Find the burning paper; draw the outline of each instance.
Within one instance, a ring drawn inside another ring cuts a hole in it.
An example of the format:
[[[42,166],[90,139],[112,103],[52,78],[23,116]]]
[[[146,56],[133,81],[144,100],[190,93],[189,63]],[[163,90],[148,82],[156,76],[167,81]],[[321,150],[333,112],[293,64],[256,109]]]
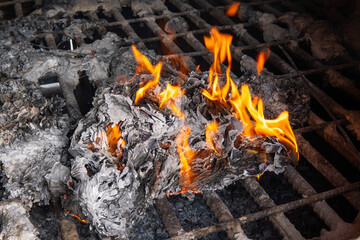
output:
[[[231,62],[230,48],[232,36],[218,32],[214,27],[210,33],[210,37],[205,37],[205,45],[214,55],[214,62],[209,71],[203,74],[191,72],[183,85],[178,85],[177,76],[163,77],[161,73],[164,62],[153,63],[133,45],[132,50],[137,64],[136,73],[131,80],[124,84],[116,83],[99,91],[94,101],[94,107],[80,123],[73,136],[70,153],[74,156],[71,171],[71,177],[74,183],[69,189],[69,196],[65,201],[66,209],[80,218],[94,226],[99,233],[109,236],[121,235],[126,236],[145,207],[155,199],[169,195],[182,193],[190,196],[205,189],[219,189],[241,178],[260,175],[267,170],[278,173],[283,171],[285,165],[289,163],[296,164],[298,155],[296,141],[290,125],[287,112],[283,112],[275,119],[265,119],[262,99],[250,95],[250,87],[244,83],[240,88],[230,76]],[[221,69],[222,62],[227,62],[228,66],[224,75]]]

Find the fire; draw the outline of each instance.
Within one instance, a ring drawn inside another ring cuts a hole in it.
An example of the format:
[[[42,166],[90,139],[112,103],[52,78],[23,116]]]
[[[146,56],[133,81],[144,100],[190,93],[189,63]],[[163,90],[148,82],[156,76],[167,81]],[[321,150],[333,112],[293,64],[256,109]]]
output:
[[[136,73],[147,71],[154,75],[154,78],[148,81],[144,86],[139,89],[136,93],[135,103],[137,104],[144,96],[149,89],[157,86],[159,80],[162,67],[162,62],[160,62],[154,67],[146,57],[138,51],[134,45],[132,45],[133,50],[135,58],[138,64],[138,65],[136,69]]]
[[[292,149],[298,159],[298,148],[295,137],[290,125],[288,112],[283,112],[275,119],[266,119],[263,110],[263,103],[261,98],[252,97],[248,85],[242,85],[240,91],[230,76],[232,59],[230,49],[231,42],[233,37],[228,34],[220,33],[214,26],[210,32],[210,37],[204,37],[205,45],[214,55],[214,61],[209,70],[209,82],[208,89],[203,89],[202,95],[211,101],[214,101],[232,111],[235,116],[242,121],[244,127],[243,136],[247,136],[251,139],[257,137],[263,138],[270,137],[278,139],[287,149]],[[197,192],[196,172],[192,167],[192,163],[197,157],[201,155],[201,151],[193,151],[188,141],[191,131],[190,127],[185,125],[185,115],[175,104],[175,100],[185,94],[181,87],[172,85],[167,83],[166,89],[158,94],[159,108],[167,106],[173,111],[175,115],[183,120],[183,126],[181,131],[176,138],[175,142],[180,162],[180,177],[179,181],[182,189],[180,193],[191,191]],[[161,61],[155,66],[133,46],[134,54],[138,64],[136,71],[139,72],[146,71],[155,76],[136,92],[135,104],[144,97],[148,90],[157,86],[160,76],[162,64]],[[217,120],[206,125],[205,133],[206,143],[209,153],[214,152],[219,155],[223,155],[221,144],[218,138],[219,133]],[[118,148],[121,134],[119,129],[108,128],[106,134],[108,142],[118,142],[109,144],[110,153]],[[262,70],[265,63],[270,54],[269,47],[267,53],[261,52],[258,57],[258,75]],[[226,61],[228,65],[227,67],[224,82],[221,66]],[[228,11],[237,11],[240,3],[235,3]],[[121,147],[126,143],[120,143]],[[264,151],[266,164],[266,154]]]
[[[174,104],[175,99],[179,97],[185,93],[185,91],[181,90],[180,86],[174,86],[168,83],[167,82],[167,87],[164,91],[159,94],[159,96],[161,100],[159,107],[160,108],[161,108],[169,103],[170,103],[170,106],[175,115],[180,118],[184,118],[184,114],[176,107],[175,102]]]
[[[289,116],[287,111],[282,112],[276,119],[269,120],[264,118],[263,107],[263,103],[261,98],[255,98],[252,100],[248,85],[241,85],[241,93],[240,95],[236,87],[232,87],[232,98],[229,100],[235,111],[235,115],[243,122],[244,128],[244,134],[250,137],[258,135],[259,136],[267,136],[277,138],[285,147],[293,149],[298,157],[298,147],[296,141],[295,136],[291,128],[289,121]],[[252,117],[253,121],[249,118]]]
[[[65,210],[64,211],[65,213],[69,213],[70,214],[74,217],[78,219],[79,221],[83,223],[87,223],[87,221],[83,219],[82,219],[78,216],[76,214],[69,212],[71,211]]]
[[[229,7],[226,11],[226,15],[232,17],[236,15],[237,14],[240,3],[238,2],[234,2],[233,4],[229,6]]]
[[[192,181],[193,175],[191,171],[191,166],[190,166],[192,162],[195,158],[196,156],[196,152],[192,150],[191,149],[188,142],[189,135],[190,137],[191,130],[189,127],[185,126],[181,131],[179,135],[177,136],[175,141],[177,146],[178,153],[180,160],[180,182],[182,189],[181,193],[182,192],[186,192],[190,190],[192,191],[196,191],[197,187],[195,183]]]
[[[222,151],[220,143],[214,142],[216,138],[216,134],[220,131],[218,129],[218,125],[217,121],[214,121],[210,123],[206,124],[205,135],[207,147],[215,152],[220,156]]]
[[[244,128],[243,134],[252,137],[257,135],[265,137],[267,136],[276,138],[288,148],[293,149],[298,157],[298,148],[294,134],[289,123],[289,119],[288,112],[282,112],[278,118],[271,120],[265,119],[263,111],[263,104],[262,100],[255,97],[252,99],[248,86],[244,84],[241,88],[241,94],[240,94],[236,85],[232,80],[229,74],[231,66],[231,56],[230,47],[232,39],[231,35],[219,33],[216,28],[211,28],[211,37],[204,37],[206,47],[212,52],[214,53],[214,62],[209,71],[209,90],[203,90],[203,95],[213,101],[219,100],[227,107],[227,99],[235,111],[235,115],[243,122]],[[221,88],[219,84],[221,75],[220,63],[224,62],[226,59],[228,63],[228,67],[226,71],[226,84]],[[270,50],[268,47],[267,55],[263,52],[260,53],[258,59],[258,74],[260,74],[266,60],[270,54]],[[231,98],[228,98],[228,92],[231,88]],[[216,76],[213,78],[213,73]]]
[[[270,55],[270,48],[267,48],[267,52],[266,53],[262,51],[258,54],[257,59],[257,70],[259,76],[264,67],[265,63],[266,62]]]
[[[205,44],[207,48],[214,54],[214,62],[210,68],[209,73],[209,91],[204,89],[202,94],[209,99],[214,101],[218,100],[226,105],[226,98],[229,90],[231,77],[229,76],[231,67],[231,57],[230,46],[233,38],[231,35],[227,34],[220,33],[214,26],[210,31],[211,37],[204,37]],[[221,64],[227,59],[228,65],[226,72],[226,81],[223,87],[221,88],[219,83],[219,79],[221,72]]]
[[[90,144],[89,148],[94,148],[99,149],[110,152],[112,154],[116,156],[118,160],[120,160],[122,156],[123,152],[123,148],[125,145],[125,141],[121,138],[122,134],[120,128],[118,124],[112,124],[114,125],[109,125],[106,130],[107,131],[101,130],[94,135],[94,141]]]

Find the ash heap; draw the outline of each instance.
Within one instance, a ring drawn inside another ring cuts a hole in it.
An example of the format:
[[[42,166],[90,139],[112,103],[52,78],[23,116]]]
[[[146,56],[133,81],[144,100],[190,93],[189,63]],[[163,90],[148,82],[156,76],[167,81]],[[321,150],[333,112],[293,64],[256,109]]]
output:
[[[278,92],[285,80],[288,85],[290,80],[271,78],[270,82],[263,81],[260,88],[258,84],[261,78],[255,75],[242,79],[232,78],[230,73],[231,61],[230,46],[232,37],[213,28],[209,37],[205,37],[205,45],[214,55],[214,62],[209,71],[202,73],[198,71],[192,72],[187,76],[180,73],[175,75],[170,60],[156,61],[153,52],[146,50],[146,57],[136,47],[120,49],[110,63],[116,81],[97,90],[92,109],[79,123],[71,140],[70,153],[73,157],[70,171],[61,164],[55,165],[47,178],[50,182],[56,182],[68,187],[67,191],[68,197],[62,201],[65,208],[87,221],[101,234],[107,236],[127,236],[148,205],[155,199],[174,194],[183,194],[190,197],[198,191],[220,189],[239,179],[251,176],[259,176],[265,171],[282,172],[287,164],[296,164],[298,159],[297,144],[289,122],[289,114],[284,109],[288,109],[293,117],[303,111],[298,99],[293,99],[289,106],[273,99],[289,92]],[[268,96],[265,105],[261,99],[250,95],[250,88],[266,92]],[[121,73],[121,65],[132,65],[136,75],[131,76]],[[269,120],[264,117],[263,105],[270,106],[265,115],[277,119]],[[264,65],[257,66],[259,75]],[[229,66],[223,72],[225,60]],[[268,52],[262,55],[265,63]],[[58,191],[57,187],[51,188],[52,192]],[[179,58],[180,64],[184,60]]]

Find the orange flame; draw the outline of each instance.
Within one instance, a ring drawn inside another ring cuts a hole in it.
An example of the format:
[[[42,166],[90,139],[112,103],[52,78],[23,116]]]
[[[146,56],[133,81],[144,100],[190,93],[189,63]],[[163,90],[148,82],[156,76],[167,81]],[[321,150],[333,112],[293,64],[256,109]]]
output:
[[[231,60],[231,56],[230,47],[232,39],[231,35],[219,33],[216,28],[211,28],[211,37],[204,37],[206,47],[212,52],[214,53],[214,62],[209,71],[209,91],[204,89],[202,94],[212,101],[219,100],[227,107],[227,99],[230,102],[235,111],[236,116],[243,122],[244,128],[243,135],[246,135],[250,137],[258,135],[266,137],[264,136],[276,137],[285,147],[293,149],[298,157],[298,149],[295,137],[288,120],[288,112],[282,112],[277,119],[269,120],[265,119],[263,111],[263,104],[262,100],[255,97],[252,99],[248,86],[244,84],[241,88],[241,95],[240,95],[236,85],[232,80],[230,76]],[[226,82],[222,89],[219,85],[221,74],[220,63],[224,62],[226,59],[228,63],[228,67],[226,73]],[[266,60],[270,54],[270,50],[268,47],[267,55],[263,52],[259,54],[258,61],[258,73],[260,73]],[[228,98],[228,92],[231,87],[232,98]],[[251,117],[255,123],[253,124]],[[215,76],[213,79],[213,73]]]
[[[231,66],[231,57],[230,46],[233,38],[231,35],[218,32],[217,28],[213,27],[210,31],[211,36],[209,37],[204,36],[205,45],[214,55],[214,62],[210,68],[209,73],[209,91],[203,89],[202,94],[206,97],[211,100],[219,100],[226,105],[226,98],[229,90],[230,84],[230,75],[229,77]],[[226,72],[226,82],[222,88],[220,87],[219,82],[219,74],[221,74],[221,65],[227,59],[228,65]],[[215,77],[213,76],[215,73]]]
[[[269,57],[270,55],[270,49],[268,46],[266,53],[262,51],[258,54],[257,59],[257,70],[259,76],[264,67],[265,63]]]
[[[256,135],[273,137],[278,139],[285,147],[290,148],[294,150],[298,159],[298,148],[295,136],[293,132],[289,123],[289,116],[287,111],[282,112],[276,119],[269,120],[264,118],[263,107],[263,103],[261,98],[257,100],[257,98],[251,99],[251,95],[247,84],[241,86],[241,96],[236,87],[232,87],[232,98],[229,100],[235,111],[236,116],[243,122],[244,128],[244,134],[251,137]],[[249,113],[254,121],[254,123],[250,120]]]
[[[155,77],[147,82],[143,87],[139,88],[139,89],[136,93],[135,103],[137,104],[144,96],[148,89],[156,87],[158,84],[162,67],[162,62],[160,62],[154,67],[146,57],[138,51],[134,45],[132,45],[133,50],[136,61],[137,61],[138,65],[136,69],[136,73],[147,71],[151,73],[153,75],[155,75]]]
[[[175,102],[174,104],[175,99],[179,97],[185,93],[186,92],[182,90],[181,91],[180,86],[172,86],[171,84],[167,83],[167,87],[166,90],[165,90],[159,94],[159,96],[161,100],[159,107],[160,108],[161,108],[165,105],[166,105],[170,102],[171,106],[170,104],[172,110],[176,116],[180,118],[184,118],[184,114],[176,107]]]
[[[222,150],[220,144],[215,144],[214,141],[215,137],[216,139],[216,134],[218,131],[218,125],[217,121],[213,121],[213,122],[207,124],[206,127],[205,131],[206,143],[208,148],[211,149],[219,155],[221,155]],[[219,148],[219,150],[216,149]]]
[[[196,152],[192,151],[189,145],[188,141],[189,135],[190,137],[191,130],[189,127],[185,126],[181,131],[181,133],[177,136],[175,141],[177,146],[178,153],[180,160],[180,184],[182,187],[182,192],[192,191],[196,191],[197,187],[192,181],[193,176],[190,165],[195,158],[196,156]]]
[[[63,211],[70,214],[74,217],[77,218],[80,222],[85,223],[87,223],[87,221],[83,219],[82,219],[78,216],[73,213],[69,212],[71,211],[65,210]]]
[[[234,2],[233,4],[229,6],[229,7],[226,11],[226,15],[231,17],[235,16],[238,11],[238,10],[240,3],[238,2]]]
[[[115,124],[111,126],[109,125],[106,130],[107,131],[101,130],[95,134],[95,142],[90,144],[89,148],[93,148],[95,147],[109,152],[117,156],[119,160],[122,156],[123,152],[123,148],[125,145],[125,141],[121,138],[122,134],[120,130],[119,125]]]

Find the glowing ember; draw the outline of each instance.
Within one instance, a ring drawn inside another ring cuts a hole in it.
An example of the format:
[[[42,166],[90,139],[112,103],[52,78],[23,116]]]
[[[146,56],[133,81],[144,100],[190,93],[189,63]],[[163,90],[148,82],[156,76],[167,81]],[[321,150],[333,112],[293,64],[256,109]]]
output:
[[[218,123],[215,121],[212,122],[207,124],[206,127],[205,134],[207,147],[215,152],[219,155],[223,154],[222,153],[221,144],[217,142],[215,144],[214,142],[216,138],[217,133],[219,132],[218,129]]]
[[[110,152],[112,154],[116,156],[119,161],[122,158],[123,148],[125,146],[125,142],[121,137],[122,135],[120,130],[119,125],[115,124],[112,125],[109,125],[106,130],[107,131],[101,130],[95,134],[94,138],[95,140],[94,142],[90,144],[89,148],[94,148],[99,149]]]
[[[189,135],[190,137],[191,129],[188,127],[183,127],[180,134],[177,136],[175,141],[177,146],[178,153],[180,160],[180,183],[182,187],[182,192],[192,191],[196,191],[197,187],[193,181],[192,182],[193,175],[191,171],[191,162],[195,159],[196,153],[197,152],[192,151],[189,145],[188,141]]]
[[[81,222],[83,223],[87,223],[87,221],[83,219],[82,219],[78,216],[76,214],[69,212],[71,211],[65,210],[63,211],[66,213],[68,213],[77,219]]]
[[[232,17],[236,15],[237,14],[240,3],[238,2],[234,2],[226,11],[226,15]]]
[[[270,55],[270,48],[267,48],[267,52],[266,53],[262,51],[258,54],[257,59],[257,70],[259,76],[264,67],[265,63],[266,62]]]
[[[139,89],[136,93],[135,103],[137,104],[144,96],[148,89],[156,87],[158,83],[160,76],[162,66],[162,62],[160,62],[154,67],[146,57],[138,51],[134,45],[132,45],[133,50],[135,58],[138,64],[137,68],[136,69],[136,73],[147,71],[154,75],[154,78],[148,81],[144,86]]]

